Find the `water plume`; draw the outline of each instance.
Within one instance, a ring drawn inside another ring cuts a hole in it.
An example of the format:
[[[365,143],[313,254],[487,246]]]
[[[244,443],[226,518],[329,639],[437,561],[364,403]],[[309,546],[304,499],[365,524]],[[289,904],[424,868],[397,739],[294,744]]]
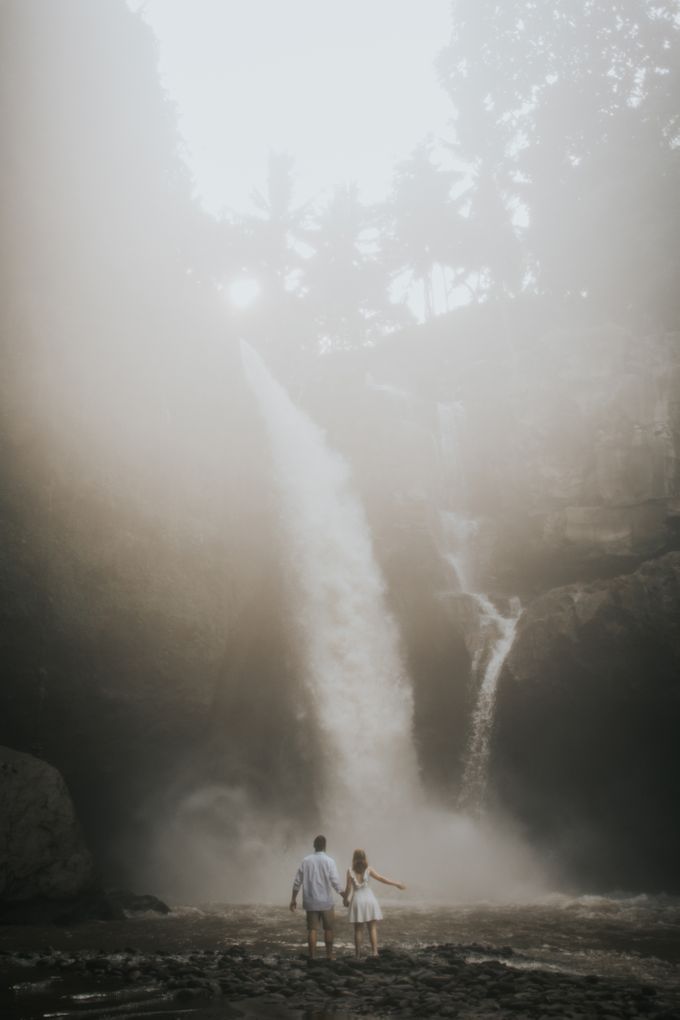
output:
[[[505,660],[513,644],[522,606],[516,597],[511,600],[509,615],[504,616],[487,596],[477,593],[472,595],[480,614],[480,630],[485,638],[484,645],[483,672],[472,720],[472,730],[468,748],[459,801],[461,807],[483,812],[486,799],[491,736],[497,684]],[[473,662],[473,673],[479,672],[481,663]]]
[[[411,690],[401,661],[398,630],[385,602],[385,586],[373,553],[369,528],[345,461],[327,445],[323,432],[291,402],[285,391],[272,377],[255,351],[244,343],[242,360],[268,430],[283,511],[282,519],[291,567],[289,580],[296,626],[303,653],[304,678],[325,749],[323,786],[332,809],[330,814],[344,820],[351,815],[372,829],[375,815],[389,815],[405,802],[411,801],[418,786],[417,765],[411,734],[413,708]]]
[[[323,772],[321,813],[327,829],[345,843],[344,854],[348,858],[353,845],[365,845],[378,868],[411,876],[412,894],[453,899],[522,895],[535,886],[536,873],[519,842],[507,831],[499,850],[499,830],[488,818],[483,824],[432,802],[420,780],[413,731],[411,686],[401,661],[398,630],[386,604],[384,583],[374,555],[368,524],[345,461],[330,448],[321,429],[296,407],[253,349],[243,343],[242,355],[246,374],[258,402],[271,445],[282,512],[282,523],[290,564],[290,592],[301,646],[306,685],[326,754],[320,765]]]

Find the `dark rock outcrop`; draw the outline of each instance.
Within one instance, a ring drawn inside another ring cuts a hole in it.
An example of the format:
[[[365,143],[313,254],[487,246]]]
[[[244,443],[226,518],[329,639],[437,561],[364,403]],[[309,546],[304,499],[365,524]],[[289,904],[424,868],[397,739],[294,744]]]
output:
[[[526,610],[499,682],[493,742],[492,771],[496,795],[505,808],[521,818],[533,839],[574,877],[602,888],[680,890],[680,821],[677,810],[677,780],[680,770],[680,552],[645,563],[634,573],[587,585],[571,585],[548,592]]]
[[[69,793],[59,772],[49,764],[34,757],[2,747],[0,751],[0,915],[13,905],[47,900],[63,902],[76,899],[92,887],[94,878],[92,858],[84,842]]]
[[[31,755],[0,746],[0,924],[72,924],[88,920],[120,920],[131,914],[147,911],[168,914],[170,907],[152,894],[141,895],[122,889],[104,891],[98,883],[92,857],[85,843],[70,794],[59,771],[49,764]]]
[[[89,846],[108,882],[138,885],[149,849],[188,791],[209,783],[244,786],[254,796],[282,800],[291,788],[309,801],[296,746],[288,739],[297,711],[286,693],[290,675],[284,638],[285,604],[263,600],[280,568],[267,447],[240,366],[236,328],[208,280],[214,272],[205,244],[215,225],[197,208],[177,146],[172,112],[155,74],[156,46],[151,29],[120,0],[95,9],[85,0],[73,0],[42,12],[16,0],[0,5],[0,118],[6,151],[14,153],[0,182],[6,256],[0,262],[0,285],[5,298],[0,309],[0,631],[3,649],[0,742],[52,762],[66,780]],[[282,763],[261,762],[246,727],[263,730]],[[135,165],[135,187],[129,188],[117,166]],[[154,861],[146,869],[163,885]],[[82,159],[63,159],[77,147]]]
[[[138,894],[126,889],[111,889],[106,892],[106,899],[118,908],[126,915],[151,912],[165,915],[170,913],[170,907],[162,900],[151,894]]]

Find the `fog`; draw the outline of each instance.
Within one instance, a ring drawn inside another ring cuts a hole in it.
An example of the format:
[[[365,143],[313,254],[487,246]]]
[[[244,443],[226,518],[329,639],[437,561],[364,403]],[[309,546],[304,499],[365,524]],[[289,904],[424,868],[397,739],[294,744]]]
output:
[[[672,641],[633,627],[653,678],[619,705],[615,665],[598,670],[608,687],[591,695],[605,718],[612,698],[628,744],[594,728],[593,744],[579,742],[595,710],[576,674],[554,681],[531,674],[531,663],[565,656],[564,596],[553,596],[554,619],[530,609],[565,585],[604,584],[678,549],[679,462],[680,7],[665,0],[538,5],[460,0],[423,12],[415,1],[371,6],[329,3],[324,21],[313,4],[220,5],[158,0],[1,0],[0,13],[2,173],[2,468],[4,688],[0,742],[46,758],[63,772],[105,879],[143,887],[177,901],[285,899],[299,858],[322,830],[341,867],[361,845],[377,869],[406,882],[413,899],[527,899],[560,885],[608,882],[605,861],[631,814],[647,804],[649,840],[664,816],[677,753],[655,729],[670,689]],[[668,867],[642,854],[614,883],[664,885]],[[645,758],[638,785],[616,787],[619,763]],[[597,648],[602,638],[595,609],[581,623]],[[519,712],[527,690],[548,710]]]
[[[394,162],[408,152],[428,131],[443,131],[451,115],[450,106],[437,81],[433,58],[450,31],[449,0],[435,0],[419,11],[413,3],[376,0],[370,5],[351,0],[347,3],[319,5],[312,0],[296,0],[284,6],[266,1],[226,5],[216,0],[202,0],[190,6],[181,0],[145,3],[131,2],[158,37],[160,78],[177,105],[178,123],[200,203],[215,214],[252,209],[252,191],[265,189],[268,151],[289,151],[295,155],[295,181],[299,202],[327,198],[335,185],[356,180],[363,200],[380,201],[388,194]]]

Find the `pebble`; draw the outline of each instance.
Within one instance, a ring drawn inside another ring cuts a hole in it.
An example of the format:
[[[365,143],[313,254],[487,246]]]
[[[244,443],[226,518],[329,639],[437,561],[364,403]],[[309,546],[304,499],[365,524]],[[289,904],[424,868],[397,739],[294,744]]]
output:
[[[193,1011],[218,999],[224,1003],[263,1001],[272,1010],[285,1003],[285,1011],[341,1011],[343,1015],[369,1013],[375,1016],[415,1020],[420,1017],[456,1017],[460,1020],[480,1020],[487,1018],[526,1020],[664,1020],[680,1019],[680,991],[589,975],[583,976],[535,970],[530,973],[512,967],[513,952],[510,947],[431,945],[410,953],[386,948],[380,957],[357,961],[351,957],[309,962],[273,954],[262,957],[237,944],[226,949],[170,955],[166,952],[144,954],[128,947],[114,954],[58,951],[26,957],[26,953],[1,954],[2,970],[15,962],[39,968],[42,981],[48,967],[56,973],[83,974],[83,981],[119,982],[121,986],[153,984],[148,994],[166,994],[179,1003],[191,1003]],[[487,957],[495,951],[497,959],[474,962],[475,955]]]

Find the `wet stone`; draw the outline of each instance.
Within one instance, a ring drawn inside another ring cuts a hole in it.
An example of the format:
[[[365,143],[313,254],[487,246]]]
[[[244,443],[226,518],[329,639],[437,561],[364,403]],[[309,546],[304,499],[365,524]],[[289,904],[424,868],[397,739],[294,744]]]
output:
[[[121,987],[137,986],[139,996],[167,994],[200,1016],[201,1005],[221,1000],[219,1008],[227,1015],[229,1002],[242,1004],[237,1009],[256,1009],[255,999],[268,1004],[269,1015],[276,1015],[277,1003],[282,1013],[319,1010],[346,1016],[366,1014],[382,1018],[459,1017],[463,1020],[554,1020],[679,1020],[680,995],[651,985],[542,971],[516,971],[498,959],[473,962],[469,948],[449,945],[405,953],[394,951],[357,961],[349,955],[332,962],[322,959],[310,964],[302,957],[257,956],[240,946],[185,955],[162,952],[144,954],[129,947],[112,954],[43,952],[23,957],[11,956],[22,967],[40,964],[41,979],[48,967],[72,981],[82,974],[83,980],[116,979]],[[506,948],[495,952],[505,960],[511,955]]]
[[[201,992],[199,989],[191,988],[180,988],[175,993],[174,998],[179,1002],[190,1001],[201,997]]]

